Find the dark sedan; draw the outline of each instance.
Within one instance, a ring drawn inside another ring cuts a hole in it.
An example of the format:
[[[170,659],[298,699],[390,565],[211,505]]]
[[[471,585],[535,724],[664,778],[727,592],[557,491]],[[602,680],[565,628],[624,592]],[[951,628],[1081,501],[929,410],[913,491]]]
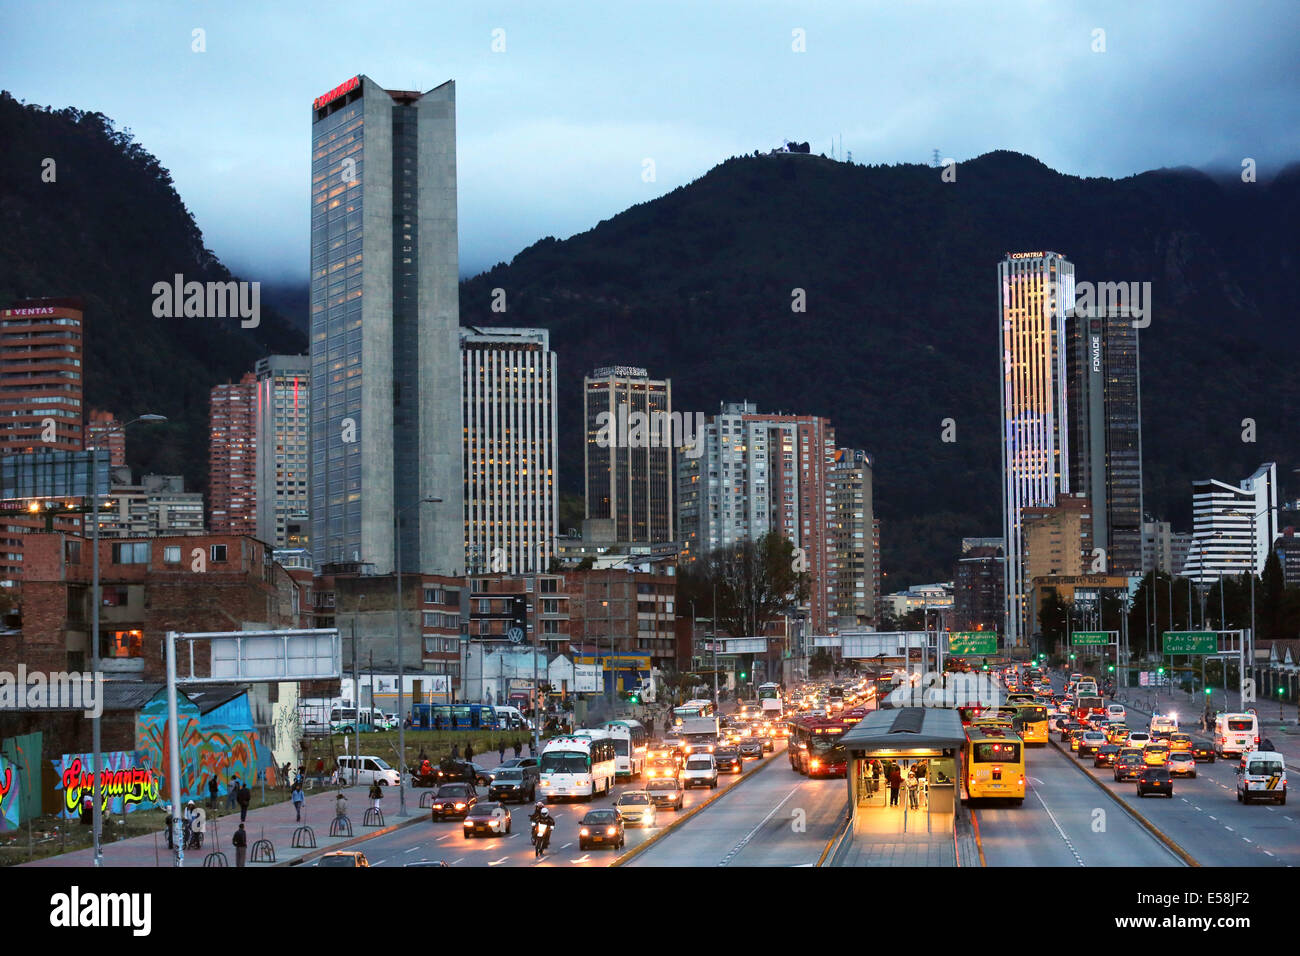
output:
[[[734,746],[720,746],[714,750],[713,755],[718,772],[743,772],[743,760],[739,748]]]
[[[1172,799],[1173,793],[1172,780],[1169,770],[1162,766],[1146,766],[1137,780],[1137,796],[1144,797],[1150,793],[1164,794]]]
[[[465,839],[480,835],[489,836],[505,836],[511,832],[512,820],[510,811],[504,804],[494,801],[484,801],[474,805],[466,815],[463,827],[463,834]]]
[[[1135,780],[1140,777],[1145,766],[1141,757],[1132,755],[1125,755],[1117,758],[1114,764],[1114,780],[1119,781]]]
[[[582,819],[579,826],[579,846],[581,851],[596,846],[609,846],[621,849],[625,843],[625,834],[623,821],[618,811],[613,809],[595,809],[588,811]]]
[[[437,779],[440,785],[455,782],[466,781],[481,786],[488,786],[491,781],[491,776],[487,768],[469,761],[455,760],[448,759],[442,762],[437,769]]]
[[[762,740],[752,737],[748,737],[741,740],[739,744],[739,751],[742,758],[747,759],[761,758],[764,752],[764,748]]]
[[[440,785],[434,795],[431,808],[432,819],[436,821],[457,817],[466,817],[478,801],[475,788],[467,783],[453,783]]]
[[[1216,754],[1213,746],[1207,743],[1194,742],[1190,751],[1196,763],[1203,762],[1214,763],[1216,759]]]
[[[1115,745],[1102,745],[1097,749],[1094,755],[1094,767],[1107,767],[1114,766],[1119,753],[1119,747]]]

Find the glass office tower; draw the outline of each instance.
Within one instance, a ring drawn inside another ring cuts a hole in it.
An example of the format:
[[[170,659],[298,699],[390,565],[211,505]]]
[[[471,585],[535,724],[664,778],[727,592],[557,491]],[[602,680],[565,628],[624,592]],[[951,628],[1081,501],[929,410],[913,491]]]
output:
[[[461,436],[454,83],[450,81],[426,93],[384,89],[365,76],[356,76],[318,98],[312,103],[311,332],[311,543],[315,567],[332,562],[366,562],[381,574],[392,570],[399,551],[403,570],[458,574],[463,567]],[[395,513],[401,513],[401,543],[395,541]],[[443,498],[441,503],[419,504],[427,495]]]

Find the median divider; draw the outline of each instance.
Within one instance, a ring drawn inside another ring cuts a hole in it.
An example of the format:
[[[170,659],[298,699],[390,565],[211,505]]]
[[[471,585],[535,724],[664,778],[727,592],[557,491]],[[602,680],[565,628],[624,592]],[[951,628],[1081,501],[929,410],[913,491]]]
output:
[[[709,806],[714,802],[727,794],[735,787],[756,774],[761,772],[776,761],[777,755],[775,751],[771,756],[764,759],[760,765],[744,772],[725,788],[714,794],[706,800],[683,814],[666,827],[611,862],[610,866],[615,867],[623,865],[687,822],[692,817]]]
[[[1071,751],[1063,747],[1049,735],[1049,742],[1059,752],[1065,755],[1071,764],[1088,779],[1109,796],[1132,818],[1149,832],[1167,848],[1189,866],[1198,868],[1202,866],[1196,859],[1123,799],[1119,794],[1090,772],[1078,760]]]

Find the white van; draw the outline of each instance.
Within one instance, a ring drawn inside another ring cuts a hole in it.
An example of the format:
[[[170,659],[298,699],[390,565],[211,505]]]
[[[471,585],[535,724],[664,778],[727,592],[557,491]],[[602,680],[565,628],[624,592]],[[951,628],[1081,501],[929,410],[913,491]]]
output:
[[[357,783],[367,786],[377,781],[381,786],[398,786],[400,782],[398,771],[391,767],[381,757],[370,755],[357,756],[343,755],[337,758],[338,765],[348,782],[352,782],[355,769]]]
[[[519,709],[513,706],[493,706],[499,727],[508,729],[523,728],[532,729],[532,723],[524,717]]]
[[[1258,721],[1255,714],[1247,713],[1221,713],[1216,716],[1213,743],[1217,755],[1221,758],[1227,753],[1242,753],[1255,749],[1260,743]]]
[[[1256,799],[1274,800],[1284,806],[1286,802],[1287,777],[1284,755],[1274,751],[1255,751],[1247,754],[1243,767],[1237,769],[1238,778],[1236,788],[1238,802],[1249,803]]]

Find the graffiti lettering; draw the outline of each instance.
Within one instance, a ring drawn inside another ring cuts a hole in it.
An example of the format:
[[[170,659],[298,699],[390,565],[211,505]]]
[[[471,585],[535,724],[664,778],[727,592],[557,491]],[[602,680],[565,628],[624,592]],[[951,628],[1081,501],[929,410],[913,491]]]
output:
[[[101,809],[108,810],[110,800],[120,797],[126,804],[153,803],[159,799],[160,790],[158,781],[152,769],[131,768],[127,769],[105,769],[100,772]],[[90,771],[83,772],[82,758],[76,757],[64,771],[62,779],[65,796],[65,806],[69,813],[75,813],[79,808],[83,794],[93,793],[94,776]]]
[[[5,767],[3,777],[3,781],[0,785],[0,802],[2,802],[12,788],[12,767]]]

